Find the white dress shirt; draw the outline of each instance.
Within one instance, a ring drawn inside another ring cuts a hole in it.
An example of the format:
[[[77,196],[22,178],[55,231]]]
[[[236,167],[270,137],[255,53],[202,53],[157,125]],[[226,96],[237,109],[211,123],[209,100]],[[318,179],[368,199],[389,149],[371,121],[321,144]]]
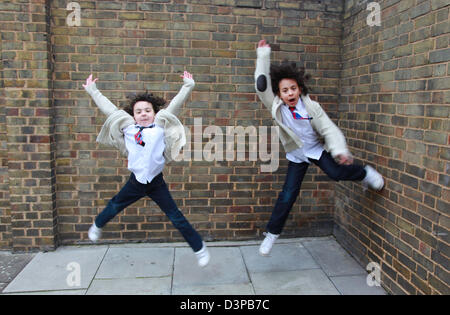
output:
[[[281,110],[283,123],[291,129],[300,139],[303,143],[303,147],[294,150],[286,153],[286,158],[290,161],[297,163],[305,162],[310,163],[309,158],[319,160],[324,149],[322,145],[319,141],[319,137],[312,127],[310,120],[294,119],[288,105],[285,104],[281,106]],[[309,117],[304,105],[300,98],[296,106],[295,111],[303,117]]]
[[[164,169],[165,161],[163,154],[165,148],[164,135],[164,129],[157,125],[151,128],[146,128],[141,131],[145,145],[144,147],[136,143],[135,135],[139,130],[139,126],[135,124],[136,125],[131,125],[123,129],[125,140],[125,144],[128,151],[128,169],[135,174],[137,181],[143,184],[149,183]]]

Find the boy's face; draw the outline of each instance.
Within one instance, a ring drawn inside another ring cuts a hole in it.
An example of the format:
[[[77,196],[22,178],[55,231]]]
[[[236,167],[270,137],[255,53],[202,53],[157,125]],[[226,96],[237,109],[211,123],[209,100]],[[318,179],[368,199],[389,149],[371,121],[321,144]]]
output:
[[[148,102],[144,101],[139,101],[134,105],[133,110],[133,116],[137,124],[143,127],[147,127],[149,126],[154,122],[155,114],[152,104]]]
[[[282,79],[279,83],[279,96],[284,102],[286,104],[291,107],[295,107],[298,102],[300,97],[301,91],[296,80],[291,79],[285,78],[287,79]]]

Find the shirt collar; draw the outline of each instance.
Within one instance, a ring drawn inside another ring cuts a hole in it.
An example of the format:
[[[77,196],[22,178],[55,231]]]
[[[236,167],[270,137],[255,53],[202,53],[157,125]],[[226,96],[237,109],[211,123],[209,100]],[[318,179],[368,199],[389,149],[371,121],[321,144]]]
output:
[[[155,126],[155,123],[153,123],[147,127],[144,127],[137,124],[135,124],[136,127],[140,129],[143,128],[141,129],[152,128]]]
[[[299,99],[297,103],[294,108],[297,109],[297,106],[301,105],[302,103],[301,97],[299,97]],[[289,105],[283,102],[283,103],[289,110],[290,106]]]

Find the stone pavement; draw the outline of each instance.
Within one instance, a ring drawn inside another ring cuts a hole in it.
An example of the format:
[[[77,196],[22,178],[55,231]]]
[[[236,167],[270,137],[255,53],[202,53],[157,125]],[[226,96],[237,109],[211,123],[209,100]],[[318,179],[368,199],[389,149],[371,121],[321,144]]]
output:
[[[367,285],[366,280],[368,274],[332,237],[279,239],[273,249],[270,257],[261,257],[258,253],[259,241],[231,242],[207,242],[211,255],[210,265],[203,269],[198,267],[195,257],[186,243],[98,245],[78,246],[63,246],[52,252],[40,253],[35,254],[23,270],[12,280],[5,280],[9,283],[1,294],[67,294],[86,295],[107,294],[196,295],[333,295],[362,294],[367,295],[387,294],[381,287]]]
[[[0,251],[0,293],[22,270],[33,258],[36,254],[13,254],[9,252],[4,251]]]

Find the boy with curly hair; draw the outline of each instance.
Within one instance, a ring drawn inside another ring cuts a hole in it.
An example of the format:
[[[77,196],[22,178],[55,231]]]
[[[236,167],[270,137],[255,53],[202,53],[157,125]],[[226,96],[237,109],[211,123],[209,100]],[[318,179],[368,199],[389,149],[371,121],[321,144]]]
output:
[[[280,139],[284,147],[289,164],[283,189],[280,193],[268,223],[266,236],[259,249],[259,253],[264,256],[268,256],[274,243],[281,233],[292,207],[298,196],[303,179],[311,162],[317,165],[332,179],[336,181],[344,180],[361,181],[365,187],[369,187],[377,191],[381,190],[385,184],[381,175],[373,167],[353,164],[353,158],[347,147],[344,135],[325,113],[320,104],[310,99],[305,83],[309,78],[302,69],[297,68],[295,63],[284,62],[280,65],[270,65],[270,58],[271,49],[264,39],[258,43],[255,76],[255,87],[259,98],[272,114],[275,125],[279,126]],[[324,147],[319,141],[319,135],[323,137],[325,141]]]
[[[197,258],[199,266],[203,267],[208,264],[210,257],[209,252],[197,231],[193,228],[178,208],[173,199],[163,178],[162,171],[166,163],[174,159],[179,153],[186,140],[184,128],[176,116],[182,105],[188,98],[195,84],[191,74],[185,70],[183,75],[184,85],[165,110],[160,108],[166,103],[164,99],[146,93],[136,96],[124,110],[120,110],[105,97],[97,88],[91,74],[83,86],[99,108],[107,117],[105,122],[97,138],[97,142],[116,147],[124,155],[128,157],[128,169],[132,172],[125,186],[108,203],[88,231],[89,238],[93,241],[97,241],[101,236],[103,227],[120,212],[128,206],[146,196],[154,200],[171,221],[192,248]]]

